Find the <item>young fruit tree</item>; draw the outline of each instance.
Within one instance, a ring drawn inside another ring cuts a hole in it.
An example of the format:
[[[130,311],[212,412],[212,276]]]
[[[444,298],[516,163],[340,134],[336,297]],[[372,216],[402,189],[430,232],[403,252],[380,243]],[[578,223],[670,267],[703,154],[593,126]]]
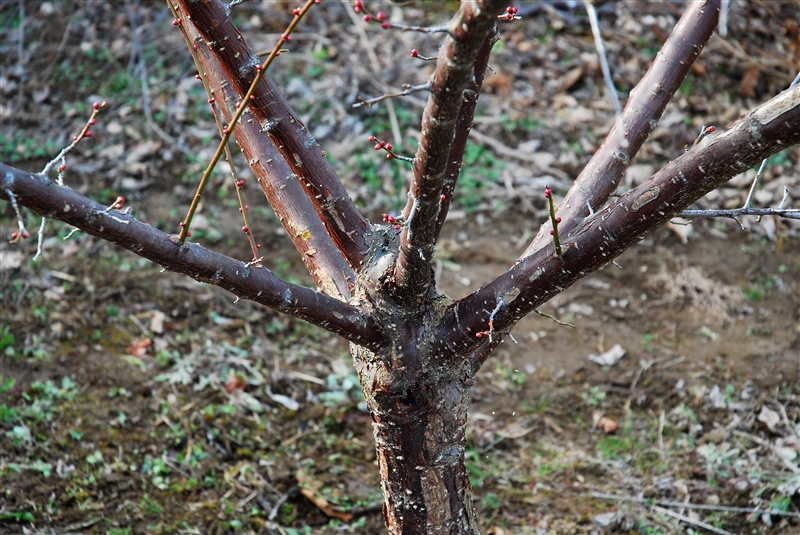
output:
[[[552,216],[510,268],[490,283],[455,302],[437,293],[433,266],[437,240],[451,205],[493,45],[499,40],[503,22],[518,17],[516,9],[496,0],[463,1],[445,28],[419,29],[391,23],[360,0],[350,6],[359,16],[390,28],[434,32],[443,35],[432,76],[420,90],[428,92],[417,150],[411,158],[395,153],[392,144],[371,136],[373,147],[409,169],[408,201],[400,216],[385,215],[382,222],[369,222],[354,204],[321,148],[266,71],[289,44],[292,30],[315,2],[310,0],[293,11],[294,19],[265,60],[259,58],[233,23],[230,6],[219,0],[167,0],[175,25],[183,34],[219,121],[221,142],[177,235],[141,222],[122,210],[122,198],[106,208],[62,184],[61,155],[41,173],[27,172],[0,162],[0,195],[17,213],[26,208],[46,219],[57,219],[193,279],[222,287],[236,295],[309,322],[347,339],[371,416],[384,500],[383,516],[390,534],[478,534],[465,458],[465,433],[470,390],[478,371],[519,320],[586,275],[596,271],[709,192],[776,153],[800,141],[800,86],[788,89],[722,128],[707,128],[693,145],[638,187],[614,197],[622,176],[651,132],[718,24],[721,0],[692,0],[639,84],[632,90],[616,123],[557,208],[548,189],[544,189]],[[215,162],[228,151],[231,137],[242,150],[260,186],[310,272],[316,289],[284,281],[270,271],[270,258],[260,258],[243,205],[244,232],[250,240],[254,259],[243,263],[190,241],[192,216]],[[755,212],[798,218],[797,210],[781,207],[776,209],[728,211],[728,218]],[[12,240],[30,235],[21,220]],[[72,146],[91,134],[88,123]],[[97,103],[90,124],[104,105]]]

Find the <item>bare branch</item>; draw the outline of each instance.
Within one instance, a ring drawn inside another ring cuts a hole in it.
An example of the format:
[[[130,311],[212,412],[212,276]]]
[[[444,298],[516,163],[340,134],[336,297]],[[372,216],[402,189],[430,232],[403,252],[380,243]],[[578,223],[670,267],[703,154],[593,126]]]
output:
[[[0,163],[0,197],[9,200],[6,190],[11,191],[19,204],[33,210],[44,217],[57,219],[126,249],[159,264],[166,269],[187,275],[196,280],[219,286],[242,298],[254,301],[289,315],[300,318],[341,336],[354,343],[377,350],[382,346],[382,338],[369,318],[359,310],[341,301],[300,285],[292,284],[277,277],[268,269],[261,267],[250,267],[246,264],[192,243],[181,246],[177,236],[164,233],[121,212],[112,211],[66,187],[57,185],[40,175],[31,174]]]
[[[501,300],[508,305],[492,318],[494,329],[500,331],[508,330],[522,317],[581,278],[607,264],[625,250],[707,193],[767,157],[800,142],[800,86],[784,92],[714,134],[663,168],[647,182],[616,199],[577,228],[562,242],[563,256],[556,256],[552,243],[520,261],[511,269],[488,285],[450,306],[444,318],[443,331],[448,334],[440,340],[437,354],[462,354],[471,347],[478,347],[474,334],[485,330],[495,303]]]
[[[319,289],[329,295],[349,301],[355,279],[354,272],[331,239],[313,203],[307,196],[301,183],[293,176],[292,171],[274,144],[261,133],[261,126],[250,113],[246,111],[233,133],[270,204],[281,222]],[[227,75],[219,68],[214,56],[206,46],[198,46],[197,54],[204,74],[213,92],[223,97],[219,106],[225,119],[230,121],[237,102],[237,96]],[[192,24],[184,24],[192,42],[198,42],[199,36]]]
[[[326,229],[354,269],[360,267],[367,249],[366,236],[369,225],[350,198],[321,148],[302,123],[278,87],[266,74],[249,103],[250,109],[263,130],[278,148],[317,211],[326,223]],[[259,63],[254,51],[248,46],[244,38],[234,26],[226,5],[219,0],[200,2],[179,0],[180,9],[195,26],[202,37],[202,43],[211,50],[230,79],[239,95],[244,95],[257,74]]]
[[[598,208],[606,202],[618,185],[620,179],[644,142],[656,126],[666,106],[685,78],[690,68],[714,30],[718,20],[720,0],[696,0],[689,5],[670,36],[656,57],[648,71],[631,93],[623,112],[599,149],[577,178],[557,211],[563,222],[560,230],[566,235],[579,226],[588,214],[587,205]],[[547,222],[540,229],[536,237],[522,254],[523,258],[546,246],[552,226]]]
[[[473,81],[464,92],[464,98],[456,125],[454,138],[450,147],[442,192],[440,196],[440,209],[437,217],[434,240],[437,240],[447,216],[457,182],[462,166],[462,161],[473,125],[474,115],[492,48],[499,38],[498,32],[492,32],[486,39],[475,60]]]
[[[440,209],[440,199],[450,152],[463,100],[464,91],[474,78],[474,62],[488,35],[494,31],[498,16],[505,5],[498,0],[488,0],[481,3],[464,3],[450,24],[450,31],[438,55],[437,66],[430,80],[431,92],[422,120],[422,135],[416,155],[408,202],[402,215],[408,224],[401,234],[399,253],[394,273],[395,297],[404,302],[420,302],[427,294],[431,285],[431,264],[435,248],[436,224]]]

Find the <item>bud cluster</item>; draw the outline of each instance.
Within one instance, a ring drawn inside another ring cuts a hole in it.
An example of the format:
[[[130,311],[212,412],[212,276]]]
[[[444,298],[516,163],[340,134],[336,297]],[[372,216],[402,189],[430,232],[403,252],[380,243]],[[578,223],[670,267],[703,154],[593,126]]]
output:
[[[388,223],[393,226],[394,230],[400,230],[403,222],[401,218],[397,218],[387,213],[382,213],[382,220],[384,223]]]
[[[375,143],[374,148],[375,151],[384,150],[387,152],[386,158],[389,159],[395,158],[397,156],[392,152],[393,148],[393,145],[383,140],[381,140],[371,135],[368,139],[371,143]]]
[[[392,26],[386,19],[386,14],[383,12],[379,12],[374,15],[366,11],[366,10],[363,4],[363,0],[354,0],[353,7],[354,12],[358,14],[363,14],[362,19],[365,22],[369,22],[373,21],[380,22],[383,29],[388,29]]]
[[[517,7],[507,7],[506,13],[499,15],[497,19],[508,21],[510,21],[521,18],[517,17],[518,9]]]

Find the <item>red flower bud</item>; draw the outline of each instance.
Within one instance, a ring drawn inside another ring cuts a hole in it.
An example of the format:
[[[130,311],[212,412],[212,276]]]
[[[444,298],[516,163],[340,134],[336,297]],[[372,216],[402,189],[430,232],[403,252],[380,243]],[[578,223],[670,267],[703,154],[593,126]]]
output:
[[[550,230],[550,234],[552,237],[555,233],[554,230]]]
[[[181,19],[179,18],[177,19],[175,19],[172,24],[175,26],[177,26],[181,24]]]
[[[381,25],[384,30],[391,28],[390,27],[390,23],[386,21],[384,21]]]
[[[442,201],[442,202],[446,200],[446,196],[445,194],[441,194],[440,197],[440,201]]]
[[[557,217],[555,221],[556,221],[556,224],[560,224],[561,220],[562,221],[561,217]]]
[[[236,182],[236,186],[240,188],[242,188],[243,187],[245,183],[244,180],[239,180]]]
[[[386,150],[391,151],[392,151],[393,147],[391,143],[387,143],[385,146]]]
[[[387,159],[392,159],[394,155],[391,153],[387,153],[386,158]]]
[[[401,225],[397,224],[393,226],[395,230],[399,230],[401,229]]]
[[[373,17],[369,14],[365,14],[363,17],[364,22],[370,22],[372,18]]]
[[[242,227],[242,231],[244,232],[248,232],[249,230],[248,225],[247,227],[246,225]]]
[[[410,52],[411,57],[418,57],[418,53],[417,49],[412,49],[411,54]]]
[[[90,125],[95,125],[96,123],[96,119],[93,118],[88,121],[89,126]]]
[[[92,131],[85,131],[87,132],[83,135],[87,138],[93,137],[91,136],[93,135]]]
[[[379,21],[383,21],[387,18],[386,17],[385,13],[382,12],[378,12],[376,15],[376,19]]]
[[[93,105],[93,109],[95,110],[99,110],[100,108],[100,103],[98,102],[94,102]]]
[[[213,97],[212,97],[208,99],[208,103],[212,104],[216,102],[216,99]]]
[[[58,169],[59,172],[62,172],[66,170],[66,166],[65,164],[61,164]]]
[[[256,247],[257,249],[261,249],[262,247],[262,243],[261,245],[260,243],[256,245]]]

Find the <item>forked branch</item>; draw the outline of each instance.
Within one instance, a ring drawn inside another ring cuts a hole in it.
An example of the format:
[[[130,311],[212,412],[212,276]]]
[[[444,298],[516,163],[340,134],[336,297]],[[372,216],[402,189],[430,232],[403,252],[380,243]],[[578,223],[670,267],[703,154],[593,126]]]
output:
[[[800,85],[782,93],[698,144],[656,173],[649,181],[618,198],[586,220],[562,241],[563,255],[558,257],[551,242],[520,261],[511,269],[488,285],[450,306],[445,317],[438,354],[461,355],[466,348],[479,346],[483,343],[475,334],[485,332],[491,318],[494,331],[501,333],[510,330],[519,319],[581,278],[607,264],[624,251],[704,195],[740,173],[758,164],[761,160],[800,142]],[[490,318],[494,309],[502,302],[501,309]]]
[[[448,35],[438,54],[437,66],[430,80],[431,92],[422,119],[422,134],[416,154],[408,202],[402,215],[407,224],[401,235],[399,254],[394,273],[395,297],[404,303],[420,303],[427,295],[432,283],[430,268],[435,248],[436,226],[445,174],[465,89],[473,81],[475,60],[489,35],[493,33],[499,15],[506,4],[496,0],[486,0],[482,2],[464,2],[450,24]]]
[[[625,108],[601,146],[574,182],[557,211],[563,222],[558,228],[564,237],[580,225],[590,212],[589,208],[598,209],[605,203],[617,187],[626,169],[657,124],[671,98],[680,86],[717,25],[721,0],[698,0],[689,4],[674,30],[657,55],[650,68],[631,93]],[[521,256],[526,257],[547,245],[552,227],[547,221]]]

